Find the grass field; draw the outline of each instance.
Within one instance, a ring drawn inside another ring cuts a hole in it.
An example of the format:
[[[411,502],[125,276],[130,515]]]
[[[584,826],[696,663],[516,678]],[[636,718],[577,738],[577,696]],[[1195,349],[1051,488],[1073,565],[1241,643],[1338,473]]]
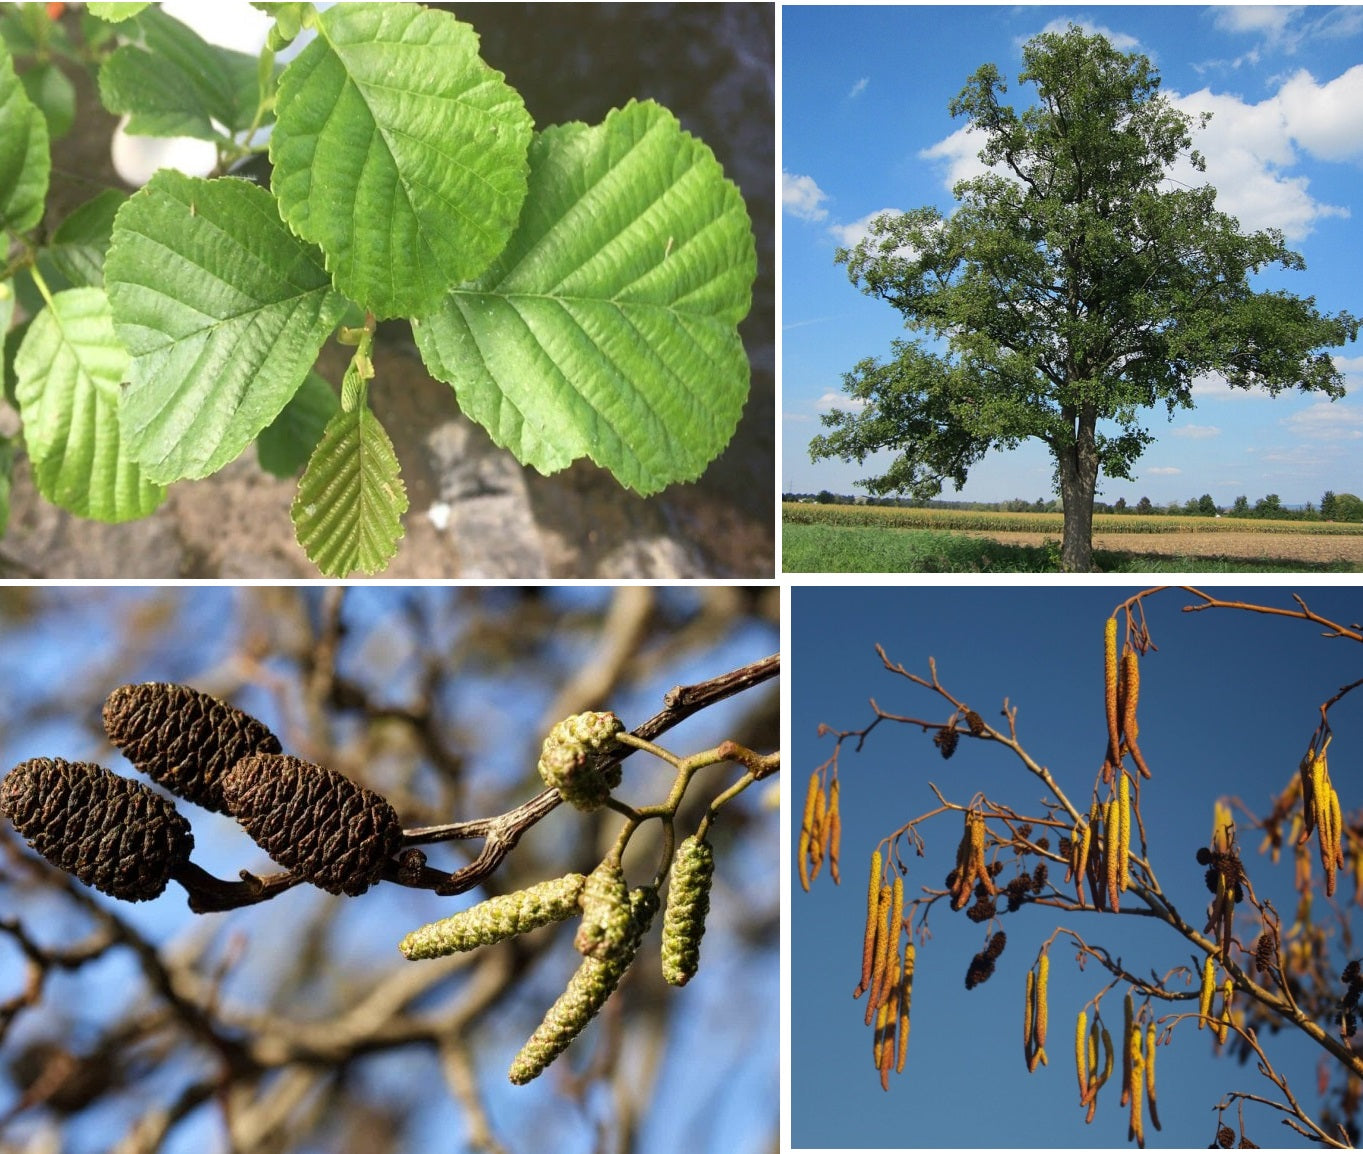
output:
[[[783,569],[787,572],[895,572],[946,573],[1058,572],[1063,515],[874,507],[872,506],[783,505]],[[1354,524],[1098,514],[1094,520],[1095,568],[1104,572],[1363,572],[1363,525]]]

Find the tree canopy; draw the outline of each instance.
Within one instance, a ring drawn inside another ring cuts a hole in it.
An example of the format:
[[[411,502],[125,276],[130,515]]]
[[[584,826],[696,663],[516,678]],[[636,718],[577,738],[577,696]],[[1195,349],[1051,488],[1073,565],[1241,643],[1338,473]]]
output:
[[[1191,129],[1208,121],[1180,112],[1159,90],[1159,76],[1145,55],[1119,53],[1106,38],[1071,25],[1065,33],[1044,33],[1027,42],[1020,81],[1036,86],[1037,103],[1019,112],[1000,100],[1007,87],[994,64],[980,67],[948,108],[986,136],[980,156],[992,171],[954,186],[958,208],[948,216],[931,206],[878,216],[860,244],[835,254],[855,285],[899,310],[918,339],[893,341],[890,359],[865,358],[844,375],[844,391],[862,406],[823,415],[828,431],[811,441],[811,457],[856,460],[888,448],[897,454],[883,474],[858,482],[871,492],[936,496],[949,479],[958,489],[984,454],[1037,437],[1052,453],[1066,517],[1061,559],[1068,570],[1090,568],[1092,508],[1099,475],[1129,479],[1134,464],[1153,439],[1141,412],[1162,403],[1170,414],[1193,405],[1193,381],[1215,372],[1235,388],[1291,389],[1343,396],[1342,378],[1326,350],[1356,338],[1360,320],[1346,312],[1325,316],[1312,298],[1252,287],[1250,277],[1266,267],[1305,268],[1277,229],[1244,232],[1235,218],[1216,209],[1214,187],[1187,188],[1168,181],[1168,169],[1185,154],[1200,172],[1204,161],[1192,147]]]

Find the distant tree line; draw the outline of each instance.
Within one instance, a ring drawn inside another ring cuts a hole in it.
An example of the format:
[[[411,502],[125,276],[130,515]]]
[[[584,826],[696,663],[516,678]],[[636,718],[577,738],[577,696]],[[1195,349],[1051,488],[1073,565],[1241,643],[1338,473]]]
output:
[[[1145,495],[1132,505],[1122,497],[1111,503],[1095,501],[1094,513],[1204,517],[1222,516],[1256,519],[1350,522],[1363,522],[1363,499],[1352,494],[1326,490],[1318,505],[1308,502],[1301,508],[1284,506],[1278,494],[1269,494],[1251,503],[1246,495],[1237,496],[1229,506],[1218,506],[1210,494],[1164,505],[1153,503]],[[1029,500],[1018,498],[1000,502],[974,502],[837,494],[825,489],[815,493],[784,493],[782,501],[793,503],[845,504],[1001,512],[1062,512],[1064,507],[1058,498]]]

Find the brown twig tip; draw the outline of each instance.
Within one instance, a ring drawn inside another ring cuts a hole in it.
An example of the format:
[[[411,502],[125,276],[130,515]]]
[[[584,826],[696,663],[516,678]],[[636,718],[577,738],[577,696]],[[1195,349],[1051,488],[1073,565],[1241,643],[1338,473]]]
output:
[[[271,858],[318,887],[335,894],[359,895],[380,879],[403,836],[397,814],[385,799],[336,772],[291,756],[263,754],[241,759],[222,780],[223,795],[233,815]]]

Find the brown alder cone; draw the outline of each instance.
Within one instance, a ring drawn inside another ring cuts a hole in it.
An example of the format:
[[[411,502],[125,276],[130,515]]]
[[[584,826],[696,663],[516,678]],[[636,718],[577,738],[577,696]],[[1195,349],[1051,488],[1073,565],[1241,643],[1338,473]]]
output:
[[[104,704],[102,715],[106,734],[136,768],[179,797],[216,812],[228,813],[221,789],[222,778],[239,759],[256,753],[277,754],[282,750],[278,739],[261,721],[189,686],[155,682],[124,685],[114,690]]]
[[[400,845],[401,825],[397,814],[385,799],[339,773],[292,756],[261,754],[241,759],[222,779],[223,795],[231,813],[273,860],[329,893],[357,896],[379,881],[388,860]]]
[[[147,901],[162,894],[176,867],[187,861],[194,843],[190,826],[170,800],[141,783],[120,776],[97,764],[38,758],[16,765],[0,784],[0,809],[37,852],[55,865],[102,892],[127,901]]]

